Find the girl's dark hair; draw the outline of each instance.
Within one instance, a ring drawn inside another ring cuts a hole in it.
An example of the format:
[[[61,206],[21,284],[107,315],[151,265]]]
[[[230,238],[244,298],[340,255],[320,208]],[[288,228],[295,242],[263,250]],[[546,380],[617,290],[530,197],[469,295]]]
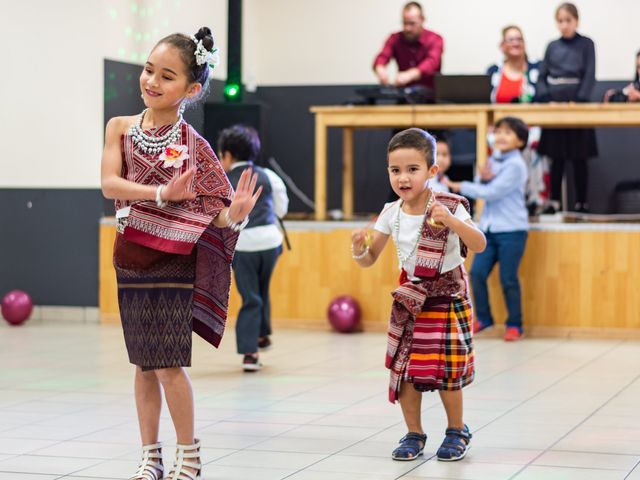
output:
[[[509,130],[513,131],[518,139],[522,141],[523,145],[518,149],[523,150],[527,146],[529,135],[529,130],[527,124],[519,118],[515,117],[504,117],[495,122],[495,128],[498,128],[502,126],[506,126]]]
[[[634,81],[637,85],[640,81],[640,72],[638,71],[637,64],[636,66],[635,73],[635,77]],[[640,59],[640,50],[639,50],[636,55],[636,62],[639,57]]]
[[[430,133],[418,128],[411,128],[402,131],[393,136],[388,145],[388,154],[396,150],[405,148],[410,149],[414,149],[423,154],[428,168],[431,168],[434,164],[434,154],[436,150],[436,140]]]
[[[168,44],[177,48],[186,67],[187,75],[190,83],[197,82],[203,86],[202,92],[206,91],[209,81],[210,66],[205,62],[201,65],[197,65],[195,54],[197,44],[187,35],[180,33],[174,33],[160,40],[156,45],[156,47],[161,44]],[[210,52],[214,46],[214,41],[211,30],[207,27],[201,27],[195,35],[196,40],[201,40],[204,47]]]
[[[219,154],[229,152],[234,159],[238,161],[248,161],[255,162],[260,152],[261,145],[258,133],[254,128],[242,125],[234,125],[223,130],[219,133],[217,145]]]
[[[556,17],[557,17],[560,11],[564,10],[577,20],[579,20],[579,15],[577,7],[572,3],[568,2],[565,2],[558,6],[556,10]]]

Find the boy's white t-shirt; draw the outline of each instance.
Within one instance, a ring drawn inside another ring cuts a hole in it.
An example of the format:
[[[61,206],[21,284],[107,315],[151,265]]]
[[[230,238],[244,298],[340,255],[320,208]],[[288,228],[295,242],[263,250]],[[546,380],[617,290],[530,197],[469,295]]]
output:
[[[399,229],[399,238],[396,238],[395,223],[400,207],[400,201],[386,203],[373,229],[387,235],[391,235],[393,241],[398,246],[403,257],[409,254],[415,246],[418,232],[424,219],[423,215],[410,215],[400,210]],[[451,230],[449,234],[445,248],[445,255],[440,274],[452,270],[462,264],[464,260],[460,253],[459,236]],[[417,280],[413,275],[416,261],[416,251],[408,258],[404,265],[405,270],[410,279]],[[461,202],[456,209],[454,216],[464,222],[471,218]],[[399,269],[404,268],[399,259]]]

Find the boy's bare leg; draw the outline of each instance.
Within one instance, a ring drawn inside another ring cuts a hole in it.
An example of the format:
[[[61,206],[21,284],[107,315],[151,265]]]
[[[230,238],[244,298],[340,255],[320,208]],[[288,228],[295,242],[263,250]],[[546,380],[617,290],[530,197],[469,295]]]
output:
[[[462,390],[452,390],[450,391],[439,391],[440,397],[446,412],[448,423],[448,428],[464,429],[463,412],[463,401]]]
[[[409,432],[424,434],[421,421],[421,410],[422,392],[417,391],[411,383],[405,382],[401,382],[399,399],[405,421]]]

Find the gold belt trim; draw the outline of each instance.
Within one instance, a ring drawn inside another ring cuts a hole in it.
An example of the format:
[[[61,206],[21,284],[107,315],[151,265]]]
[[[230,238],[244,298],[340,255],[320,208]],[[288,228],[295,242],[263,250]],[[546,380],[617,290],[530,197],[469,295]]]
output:
[[[134,288],[167,288],[188,289],[192,289],[194,284],[169,283],[141,283],[139,284],[126,284],[117,286],[119,289]]]

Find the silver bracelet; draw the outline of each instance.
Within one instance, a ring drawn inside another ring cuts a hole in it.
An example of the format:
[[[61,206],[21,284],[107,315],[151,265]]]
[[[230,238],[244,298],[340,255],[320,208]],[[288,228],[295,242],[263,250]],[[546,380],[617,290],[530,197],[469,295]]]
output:
[[[164,185],[158,185],[156,192],[155,198],[156,204],[159,208],[164,208],[167,204],[167,202],[162,200],[161,195],[162,192],[164,188]]]
[[[357,255],[354,253],[353,244],[351,248],[352,258],[356,260],[360,260],[367,256],[369,252],[369,246],[365,246],[365,248],[361,254],[357,254]]]
[[[229,210],[228,208],[225,212],[224,219],[226,223],[226,227],[229,228],[235,232],[238,232],[244,228],[248,222],[246,218],[245,220],[240,222],[236,222],[232,221],[229,215]]]

